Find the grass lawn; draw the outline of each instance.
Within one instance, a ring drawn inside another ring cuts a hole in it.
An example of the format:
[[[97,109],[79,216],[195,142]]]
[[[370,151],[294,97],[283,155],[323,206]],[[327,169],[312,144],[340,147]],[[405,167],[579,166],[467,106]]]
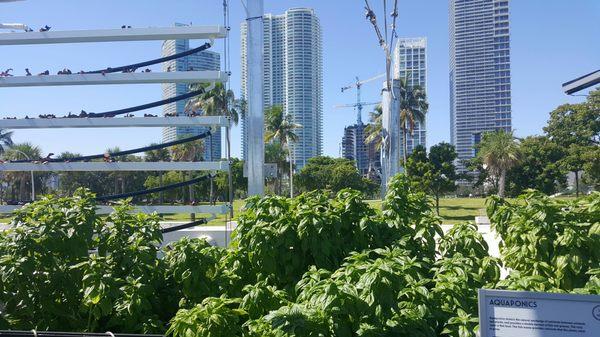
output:
[[[440,200],[440,214],[446,223],[452,224],[464,221],[474,221],[474,216],[485,215],[485,198],[444,198]],[[190,221],[190,214],[165,214],[163,217],[165,221],[172,221],[183,222]],[[209,222],[208,225],[224,225],[226,220],[226,216],[222,214],[215,219]],[[244,204],[243,200],[234,200],[234,219],[239,213]],[[379,209],[381,208],[381,200],[370,200],[366,202],[373,207]],[[5,223],[10,221],[12,217],[4,215],[4,217],[0,217],[0,221]],[[196,219],[211,216],[208,214],[196,214]]]
[[[440,201],[440,214],[443,219],[444,224],[454,224],[466,221],[474,221],[475,216],[485,215],[485,198],[442,198]],[[165,221],[174,221],[183,222],[190,221],[190,214],[168,214],[163,216]],[[224,225],[226,220],[226,215],[217,215],[217,218],[209,222],[208,225]],[[243,200],[234,200],[234,221],[244,204]],[[368,200],[367,203],[377,209],[381,209],[381,200]],[[5,223],[10,221],[12,217],[9,215],[0,215],[0,222]],[[196,214],[197,219],[210,216],[209,214]],[[561,197],[561,199],[573,199],[573,197]]]
[[[442,198],[440,201],[440,216],[442,217],[445,224],[453,224],[465,221],[474,221],[475,216],[485,215],[485,198]],[[381,207],[381,200],[369,200],[368,203],[373,207],[380,209]]]

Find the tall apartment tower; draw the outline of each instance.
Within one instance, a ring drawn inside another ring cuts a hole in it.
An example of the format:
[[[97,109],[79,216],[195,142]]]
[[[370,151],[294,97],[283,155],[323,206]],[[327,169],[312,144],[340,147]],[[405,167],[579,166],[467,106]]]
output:
[[[397,42],[394,54],[394,78],[405,81],[408,89],[414,88],[415,86],[419,86],[427,92],[427,42],[426,38],[400,38]],[[426,147],[426,120],[422,123],[417,121],[412,134],[407,134],[407,152],[409,156],[412,153],[414,148],[419,145]],[[404,147],[400,148],[400,159],[404,154]],[[403,137],[401,130],[400,137]]]
[[[378,172],[381,168],[380,153],[376,148],[375,143],[367,143],[365,140],[367,136],[365,130],[367,126],[360,121],[356,124],[345,127],[341,145],[342,153],[342,157],[354,161],[357,168],[361,175],[366,176],[372,171]]]
[[[511,131],[511,91],[509,21],[509,0],[450,0],[450,96],[451,142],[456,148],[459,162],[457,168],[464,170],[463,161],[472,158],[476,155],[474,146],[480,142],[482,133],[502,129]]]
[[[181,58],[169,61],[163,63],[163,71],[199,71],[220,70],[220,54],[212,51],[207,50]],[[163,128],[163,142],[173,141],[179,138],[198,135],[206,131],[207,127],[167,127]],[[205,145],[206,151],[205,160],[217,160],[221,159],[221,129],[216,129],[213,133],[211,137],[205,139]],[[162,49],[162,58],[190,50],[189,40],[168,40],[163,42]],[[189,92],[189,85],[184,83],[169,83],[167,84],[162,84],[162,93],[163,99],[165,99],[185,94]],[[185,107],[188,100],[183,100],[163,106],[163,114],[168,114],[177,113],[177,115],[185,115]],[[176,24],[176,26],[182,26],[182,24]]]
[[[292,8],[281,15],[265,14],[264,19],[264,93],[263,100],[265,109],[277,105],[282,106],[285,113],[290,115],[294,123],[301,124],[301,128],[294,130],[299,138],[298,142],[291,144],[292,157],[297,168],[302,168],[307,162],[311,158],[322,154],[323,77],[322,54],[322,36],[320,22],[313,9],[301,8]],[[242,98],[247,97],[248,70],[247,65],[247,26],[245,22],[241,26],[242,70]],[[245,121],[242,120],[242,146],[244,158],[247,154],[247,135]]]

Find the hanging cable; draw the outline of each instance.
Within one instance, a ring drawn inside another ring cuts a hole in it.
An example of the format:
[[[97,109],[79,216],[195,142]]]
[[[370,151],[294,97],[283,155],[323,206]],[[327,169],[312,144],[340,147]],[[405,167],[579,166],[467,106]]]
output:
[[[49,158],[41,158],[34,161],[53,162],[78,162],[99,159],[123,156],[127,155],[134,154],[166,148],[206,138],[211,135],[211,131],[207,130],[202,134],[173,141],[129,150],[110,153],[76,157],[55,159]],[[19,160],[15,161],[9,161],[12,163],[26,163],[33,162],[30,160]]]
[[[161,233],[164,234],[173,232],[198,226],[199,225],[205,224],[208,222],[207,219],[201,219],[196,221],[180,225],[178,225],[162,229],[161,228]]]
[[[205,89],[202,89],[195,91],[184,94],[170,98],[150,103],[128,108],[117,110],[100,113],[87,113],[87,117],[93,118],[110,117],[148,109],[161,106],[172,103],[191,98],[205,93]]]
[[[123,199],[160,192],[192,185],[206,180],[213,175],[207,175],[201,177],[178,183],[163,186],[155,188],[126,193],[111,195],[96,197],[96,201],[107,201]]]
[[[100,70],[85,72],[85,74],[89,74],[112,73],[126,71],[126,72],[134,70],[138,68],[152,65],[180,58],[195,54],[208,49],[212,47],[212,43],[207,42],[201,46],[187,51],[169,56],[156,59],[148,61],[135,64],[128,65],[115,68],[108,68]]]

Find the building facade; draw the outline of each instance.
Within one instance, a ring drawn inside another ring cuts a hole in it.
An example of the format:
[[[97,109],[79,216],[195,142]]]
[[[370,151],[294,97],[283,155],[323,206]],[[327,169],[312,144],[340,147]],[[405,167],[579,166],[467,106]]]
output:
[[[294,131],[299,137],[298,142],[291,144],[292,157],[297,169],[302,168],[307,162],[311,158],[322,154],[323,84],[322,49],[322,37],[320,23],[313,9],[301,8],[292,8],[281,15],[265,14],[264,19],[264,59],[263,64],[264,78],[263,82],[264,90],[263,102],[265,109],[278,105],[282,106],[285,113],[291,115],[293,122],[302,126]],[[243,22],[241,32],[242,40],[241,44],[242,52],[242,98],[247,97],[247,24]],[[244,159],[247,153],[247,136],[245,121],[242,118],[242,148]]]
[[[404,80],[409,90],[419,85],[427,93],[427,42],[426,38],[399,38],[396,45],[394,55],[394,78]],[[419,145],[426,147],[426,126],[427,124],[426,119],[421,123],[416,120],[413,133],[407,135],[407,152],[409,156],[415,147]],[[404,157],[404,148],[400,147],[400,158]],[[403,135],[401,130],[400,134],[401,140]]]
[[[455,145],[458,156],[458,168],[464,170],[463,162],[474,157],[476,153],[475,147],[481,139],[481,133],[502,129],[511,131],[511,88],[509,26],[509,0],[450,0],[450,95],[451,143]]]
[[[220,54],[212,51],[207,50],[181,58],[169,61],[163,63],[163,71],[216,71],[220,70]],[[163,128],[163,142],[173,141],[182,137],[186,137],[198,135],[206,131],[208,127],[198,126],[191,126],[189,127],[167,127]],[[205,160],[217,160],[221,159],[221,129],[216,129],[213,133],[211,137],[205,139],[205,147],[206,151]],[[169,40],[163,42],[162,49],[162,58],[190,50],[189,40]],[[185,94],[189,92],[189,85],[184,83],[168,83],[162,85],[162,97],[165,99]],[[163,114],[170,114],[185,115],[185,107],[188,100],[177,101],[163,106]]]
[[[375,144],[366,143],[366,134],[365,130],[367,126],[360,121],[357,124],[345,127],[341,145],[342,157],[348,159],[355,161],[356,166],[361,175],[367,177],[371,171],[380,172],[381,168],[380,152],[376,148]]]

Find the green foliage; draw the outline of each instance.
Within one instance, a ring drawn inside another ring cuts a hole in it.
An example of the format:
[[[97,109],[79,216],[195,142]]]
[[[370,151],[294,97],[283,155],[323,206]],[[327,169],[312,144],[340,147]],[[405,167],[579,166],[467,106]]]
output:
[[[332,197],[329,192],[309,192],[292,199],[275,196],[249,199],[239,221],[231,247],[227,249],[212,247],[204,240],[186,238],[162,248],[159,218],[155,215],[134,215],[127,203],[117,205],[114,213],[104,219],[95,215],[94,195],[81,189],[69,198],[46,197],[16,212],[11,229],[0,235],[0,301],[6,306],[0,316],[0,327],[10,329],[42,329],[80,331],[113,331],[133,333],[165,333],[174,337],[236,336],[251,337],[332,336],[347,337],[370,336],[474,337],[477,330],[477,289],[486,288],[600,294],[600,193],[576,201],[560,201],[531,191],[514,201],[492,198],[487,206],[490,218],[501,238],[502,264],[511,272],[508,278],[500,280],[500,260],[489,256],[487,244],[475,225],[468,223],[456,225],[444,235],[427,196],[414,188],[407,176],[396,176],[389,187],[382,211],[374,210],[365,203],[360,192],[345,188]]]
[[[88,251],[93,244],[93,237],[98,225],[95,215],[95,206],[86,192],[78,191],[72,198],[43,197],[40,201],[27,205],[15,212],[15,216],[11,224],[11,229],[4,233],[0,247],[0,268],[1,284],[0,300],[4,305],[3,316],[14,329],[71,329],[76,330],[80,328],[80,322],[85,320],[79,311],[80,292],[83,274],[72,267],[88,259]]]
[[[295,177],[295,185],[301,192],[305,192],[319,190],[330,190],[334,193],[346,188],[350,188],[364,192],[366,194],[373,194],[377,187],[371,182],[360,175],[353,161],[347,159],[326,157],[321,156],[309,159],[308,163],[305,165]]]
[[[423,192],[416,190],[412,187],[408,178],[403,175],[398,175],[392,179],[388,187],[388,191],[382,205],[382,212],[384,220],[389,227],[393,229],[390,234],[415,256],[421,256],[433,260],[436,254],[435,239],[435,235],[442,235],[442,230],[440,226],[441,219],[432,212],[431,205],[431,201]]]
[[[208,297],[199,304],[189,309],[180,309],[171,321],[167,334],[174,337],[242,337],[242,330],[241,326],[247,315],[245,311],[239,308],[239,299],[230,299],[223,297],[218,298],[212,297]]]
[[[192,305],[200,303],[204,298],[217,295],[219,291],[220,269],[218,263],[225,252],[220,248],[211,246],[205,239],[196,239],[182,238],[182,239],[170,245],[166,251],[163,260],[165,265],[166,281],[171,284],[176,288],[178,298],[181,298],[180,307],[188,307]]]
[[[456,190],[456,181],[458,177],[454,163],[457,156],[454,146],[443,142],[431,147],[429,157],[424,147],[420,145],[415,148],[408,159],[406,166],[408,176],[414,188],[419,189],[434,196],[436,203],[436,209],[439,216],[439,200],[442,195]]]
[[[271,279],[276,285],[289,288],[298,281],[309,266],[314,265],[319,268],[336,269],[350,252],[364,249],[381,244],[387,240],[388,227],[377,221],[375,211],[362,201],[362,195],[358,191],[342,190],[333,199],[325,192],[311,192],[292,199],[274,196],[261,199],[255,198],[249,199],[245,212],[238,217],[238,226],[233,244],[240,250],[247,252],[248,261],[255,273],[255,277],[260,280]]]
[[[547,284],[540,289],[560,289],[568,291],[585,286],[590,279],[589,270],[598,267],[600,258],[600,193],[594,193],[588,197],[573,201],[567,201],[551,198],[535,191],[529,191],[512,202],[498,198],[489,199],[488,214],[493,225],[502,238],[500,249],[505,266],[515,271],[503,285],[509,288],[531,288],[537,282]]]
[[[527,189],[535,189],[549,195],[556,193],[560,188],[566,184],[566,172],[560,164],[559,164],[566,154],[565,148],[558,145],[546,137],[541,136],[535,137],[531,136],[526,138],[521,141],[521,161],[519,165],[507,172],[507,191],[509,195],[516,196],[522,193]]]

